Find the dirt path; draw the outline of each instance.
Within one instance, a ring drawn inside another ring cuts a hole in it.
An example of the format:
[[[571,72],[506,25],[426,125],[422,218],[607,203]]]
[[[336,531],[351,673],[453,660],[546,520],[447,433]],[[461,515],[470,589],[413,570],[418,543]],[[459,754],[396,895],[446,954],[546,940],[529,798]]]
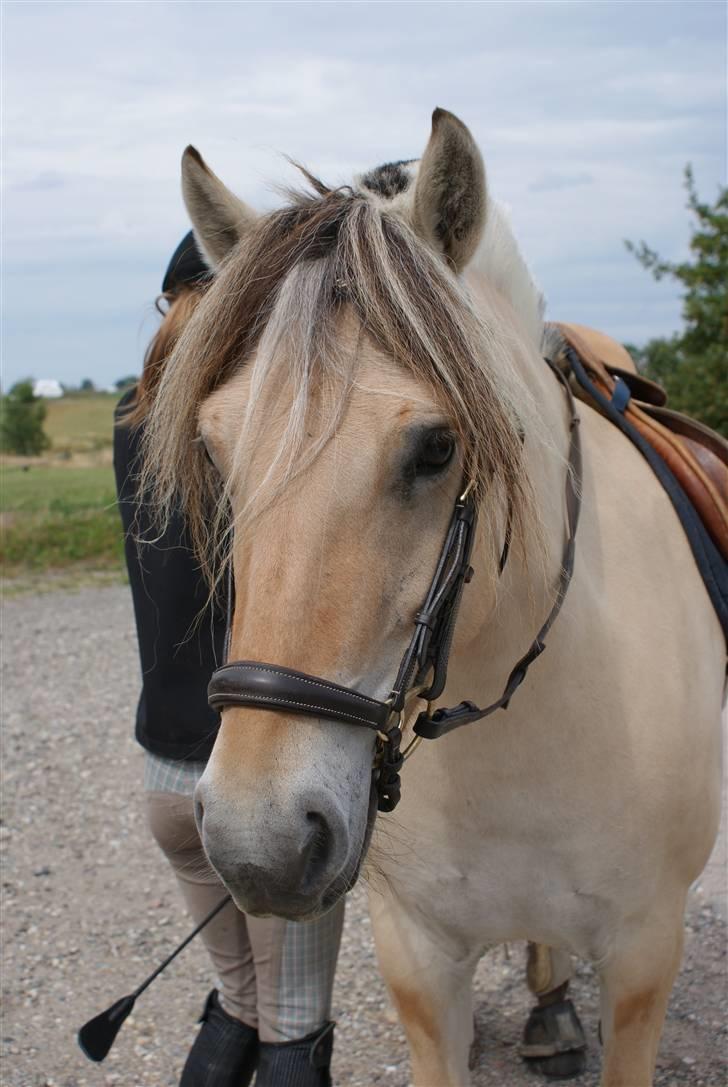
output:
[[[188,930],[171,876],[144,827],[141,812],[141,754],[131,738],[138,679],[130,603],[125,586],[19,597],[5,602],[3,626],[4,810],[0,834],[3,866],[3,1087],[101,1087],[173,1087],[194,1033],[194,1024],[212,980],[203,950],[194,944],[141,1000],[120,1035],[115,1050],[101,1067],[89,1064],[74,1044],[80,1023],[132,989]],[[724,834],[701,884],[691,895],[684,965],[674,991],[660,1057],[657,1084],[726,1087],[728,1076],[726,949],[726,846]],[[385,995],[374,964],[364,893],[360,887],[351,897],[335,997],[337,1032],[334,1071],[338,1087],[406,1087],[409,1077],[406,1050],[400,1028],[387,1020]],[[538,1087],[539,1080],[523,1069],[516,1048],[529,1005],[523,978],[523,948],[515,946],[487,954],[478,969],[475,1087]],[[576,1087],[595,1087],[598,1082],[597,991],[593,971],[583,966],[573,988],[590,1040],[589,1068]]]

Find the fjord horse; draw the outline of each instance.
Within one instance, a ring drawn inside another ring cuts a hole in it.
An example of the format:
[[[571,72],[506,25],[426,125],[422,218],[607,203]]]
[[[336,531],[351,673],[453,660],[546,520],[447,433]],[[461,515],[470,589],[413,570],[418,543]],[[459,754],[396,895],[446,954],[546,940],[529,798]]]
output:
[[[481,154],[464,124],[438,109],[422,160],[382,166],[333,191],[306,173],[313,189],[272,214],[258,216],[222,184],[192,148],[183,158],[183,189],[198,241],[218,274],[170,360],[149,423],[145,476],[163,515],[182,501],[203,559],[216,549],[232,566],[235,600],[229,656],[291,668],[385,700],[431,580],[456,498],[466,480],[481,512],[471,580],[462,597],[442,704],[493,701],[554,603],[564,552],[569,409],[565,391],[543,360],[542,302],[502,213],[488,192]],[[230,706],[196,797],[205,850],[242,910],[301,919],[318,915],[351,887],[368,855],[376,869],[371,895],[378,960],[409,1039],[414,1084],[424,1087],[468,1084],[472,974],[484,946],[526,938],[592,960],[601,978],[605,1086],[644,1087],[651,1083],[669,993],[680,963],[686,893],[708,858],[718,828],[724,651],[720,629],[678,519],[651,470],[635,449],[593,409],[579,404],[584,479],[574,575],[547,645],[505,711],[422,744],[402,772],[402,800],[394,813],[377,816],[372,766],[378,736],[366,727],[257,706]],[[406,742],[418,704],[414,691],[403,716]]]

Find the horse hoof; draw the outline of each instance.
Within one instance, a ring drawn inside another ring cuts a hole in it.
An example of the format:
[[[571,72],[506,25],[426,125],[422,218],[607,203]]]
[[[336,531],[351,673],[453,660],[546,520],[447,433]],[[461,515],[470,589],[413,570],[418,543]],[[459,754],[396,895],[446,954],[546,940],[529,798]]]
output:
[[[573,1078],[579,1075],[586,1069],[586,1056],[585,1051],[570,1051],[570,1052],[539,1060],[528,1059],[528,1064],[534,1071],[538,1072],[548,1079],[559,1080],[565,1080]]]
[[[586,1067],[586,1040],[583,1029],[571,999],[567,999],[544,1006],[537,1006],[532,1009],[524,1030],[524,1040],[521,1050],[521,1055],[531,1068],[550,1079],[567,1079],[579,1075]]]

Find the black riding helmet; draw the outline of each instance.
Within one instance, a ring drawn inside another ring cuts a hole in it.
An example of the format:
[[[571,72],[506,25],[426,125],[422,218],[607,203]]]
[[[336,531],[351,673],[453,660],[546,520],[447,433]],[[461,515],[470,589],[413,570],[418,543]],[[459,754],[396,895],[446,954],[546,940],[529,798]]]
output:
[[[193,231],[189,231],[184,237],[177,247],[171,258],[162,283],[162,293],[173,293],[183,286],[201,282],[213,277],[213,273],[204,260],[195,242]]]

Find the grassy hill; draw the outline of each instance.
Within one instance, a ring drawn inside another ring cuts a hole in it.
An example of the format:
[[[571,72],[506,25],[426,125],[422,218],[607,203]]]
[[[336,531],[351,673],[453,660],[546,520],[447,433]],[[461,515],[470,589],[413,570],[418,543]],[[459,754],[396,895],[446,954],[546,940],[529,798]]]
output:
[[[43,426],[51,441],[51,451],[64,453],[91,452],[111,446],[114,408],[119,398],[119,394],[80,394],[47,401],[47,415]]]

